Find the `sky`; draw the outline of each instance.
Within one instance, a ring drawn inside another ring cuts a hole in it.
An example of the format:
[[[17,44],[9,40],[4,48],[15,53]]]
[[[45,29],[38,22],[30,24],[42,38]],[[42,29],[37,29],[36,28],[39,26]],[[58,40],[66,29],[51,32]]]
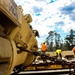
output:
[[[40,38],[37,38],[39,46],[40,48],[41,43],[45,41],[48,35],[48,32],[51,31],[55,31],[60,34],[60,35],[63,39],[69,32],[71,28],[72,29],[75,30],[75,0],[13,0],[15,1],[17,5],[21,5],[23,9],[23,13],[26,14],[31,14],[33,20],[30,24],[33,28],[34,29],[38,30],[39,32]]]

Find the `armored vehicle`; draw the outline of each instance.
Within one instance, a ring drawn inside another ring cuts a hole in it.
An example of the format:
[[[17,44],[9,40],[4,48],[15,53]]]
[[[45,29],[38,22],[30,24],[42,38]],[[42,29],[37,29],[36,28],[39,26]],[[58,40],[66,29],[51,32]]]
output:
[[[21,68],[21,67],[26,66],[30,64],[35,60],[35,56],[23,50],[38,50],[38,43],[36,37],[36,36],[40,36],[39,35],[37,30],[33,30],[32,26],[29,24],[32,22],[32,18],[30,14],[25,14],[24,16],[23,11],[23,10],[21,6],[17,6],[15,2],[13,1],[15,0],[0,0],[0,75],[10,75],[11,73],[14,69],[15,67],[15,71],[16,71]],[[19,68],[16,68],[17,67]]]

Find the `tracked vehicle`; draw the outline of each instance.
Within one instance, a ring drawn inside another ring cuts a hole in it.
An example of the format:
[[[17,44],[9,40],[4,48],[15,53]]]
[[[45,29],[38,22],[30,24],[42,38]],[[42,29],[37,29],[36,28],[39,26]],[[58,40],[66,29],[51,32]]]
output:
[[[21,6],[17,6],[15,2],[13,1],[15,0],[0,0],[0,75],[17,75],[19,72],[24,71],[26,73],[27,70],[29,74],[30,69],[31,70],[33,70],[32,72],[33,74],[33,71],[38,72],[35,70],[42,70],[43,73],[45,69],[47,73],[49,71],[47,70],[56,69],[63,69],[67,68],[70,69],[74,69],[75,67],[75,61],[71,61],[70,59],[69,63],[67,60],[59,60],[59,61],[51,55],[52,53],[50,54],[51,56],[46,55],[42,54],[36,50],[38,50],[38,43],[36,37],[37,36],[39,36],[39,34],[37,30],[33,30],[33,27],[29,24],[32,22],[32,18],[30,14],[25,14],[24,16],[23,11],[23,10]],[[35,62],[36,56],[40,56],[42,60],[45,59],[49,60],[49,62],[45,63],[38,63],[38,64]],[[75,69],[74,72],[75,74]],[[54,53],[53,55],[55,55]],[[64,56],[64,53],[63,54]]]
[[[33,30],[31,25],[29,24],[32,22],[32,18],[30,14],[25,14],[24,16],[23,11],[23,10],[21,6],[17,6],[15,2],[13,1],[15,0],[0,0],[0,75],[10,75],[11,73],[14,69],[14,67],[16,67],[17,65],[18,69],[22,67],[22,66],[26,66],[30,64],[34,61],[35,57],[35,56],[27,52],[21,50],[20,48],[23,48],[27,50],[36,50],[38,49],[38,45],[37,41],[36,36],[38,36],[38,32],[37,30]],[[16,68],[15,72],[17,70]]]

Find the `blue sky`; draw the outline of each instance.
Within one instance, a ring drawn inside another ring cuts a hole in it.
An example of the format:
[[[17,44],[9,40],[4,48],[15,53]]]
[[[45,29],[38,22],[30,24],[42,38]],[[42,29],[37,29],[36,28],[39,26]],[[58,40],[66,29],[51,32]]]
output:
[[[75,0],[20,0],[22,1],[18,0],[13,0],[18,4],[16,5],[21,5],[23,9],[23,13],[25,14],[29,14],[27,13],[31,14],[33,20],[32,23],[30,23],[33,27],[33,29],[37,29],[39,31],[40,37],[41,38],[37,38],[39,45],[39,47],[44,40],[45,42],[46,37],[48,36],[48,32],[50,31],[54,31],[54,30],[62,36],[60,37],[65,37],[68,33],[70,30],[71,29],[75,30]]]

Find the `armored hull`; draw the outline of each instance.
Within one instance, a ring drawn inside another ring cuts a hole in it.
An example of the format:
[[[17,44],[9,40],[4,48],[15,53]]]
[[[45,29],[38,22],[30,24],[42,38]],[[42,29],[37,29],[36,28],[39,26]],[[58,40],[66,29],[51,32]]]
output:
[[[23,14],[23,10],[21,6],[17,6],[15,2],[13,1],[15,0],[0,0],[0,75],[10,75],[11,73],[14,69],[14,67],[19,66],[17,67],[21,68],[21,66],[27,66],[33,62],[35,58],[36,57],[31,54],[27,52],[21,50],[20,48],[23,48],[25,50],[37,50],[38,48],[38,44],[36,38],[36,33],[34,33],[30,24],[32,22],[32,18],[30,14],[26,14],[26,15]]]

